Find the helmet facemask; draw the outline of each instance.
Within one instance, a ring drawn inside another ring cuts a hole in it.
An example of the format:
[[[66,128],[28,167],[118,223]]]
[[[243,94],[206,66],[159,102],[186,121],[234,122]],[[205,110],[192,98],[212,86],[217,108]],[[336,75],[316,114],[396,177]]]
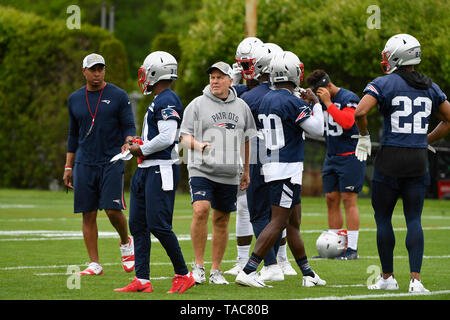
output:
[[[242,76],[245,80],[249,80],[254,79],[255,75],[255,67],[254,69],[255,64],[255,60],[256,59],[252,58],[244,59],[246,58],[240,59],[236,57],[236,62],[237,60],[238,65],[241,69],[241,72]]]

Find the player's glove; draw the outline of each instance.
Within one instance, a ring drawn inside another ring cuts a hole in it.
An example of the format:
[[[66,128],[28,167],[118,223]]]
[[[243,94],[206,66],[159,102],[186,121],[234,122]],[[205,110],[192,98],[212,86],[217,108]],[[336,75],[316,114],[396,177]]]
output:
[[[139,145],[143,145],[143,142],[140,137],[135,137],[132,141],[133,143],[137,143]],[[137,163],[140,164],[146,159],[146,156],[139,156],[137,159]]]
[[[359,139],[355,150],[355,155],[359,161],[366,161],[367,157],[371,155],[371,148],[370,135],[368,134],[363,136],[359,135],[352,135],[351,138]]]
[[[235,86],[239,84],[242,79],[242,68],[236,63],[235,62],[232,66],[232,78],[233,80],[232,85]]]

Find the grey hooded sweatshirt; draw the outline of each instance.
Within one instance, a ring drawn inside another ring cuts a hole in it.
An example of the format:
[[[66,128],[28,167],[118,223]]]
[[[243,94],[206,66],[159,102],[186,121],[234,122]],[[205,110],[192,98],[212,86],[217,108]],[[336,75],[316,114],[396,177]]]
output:
[[[208,84],[204,89],[202,95],[191,101],[184,111],[180,132],[181,135],[185,134],[193,136],[198,142],[209,142],[211,146],[210,150],[206,149],[203,155],[200,151],[188,150],[183,150],[183,160],[187,165],[189,177],[203,177],[218,183],[238,185],[242,168],[242,158],[244,154],[244,143],[256,135],[256,126],[250,109],[246,102],[238,97],[234,89],[230,87],[228,97],[225,101],[213,95]]]

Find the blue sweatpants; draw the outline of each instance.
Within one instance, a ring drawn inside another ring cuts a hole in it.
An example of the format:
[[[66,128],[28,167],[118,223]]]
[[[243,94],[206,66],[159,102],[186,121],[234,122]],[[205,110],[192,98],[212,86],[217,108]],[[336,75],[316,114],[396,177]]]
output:
[[[150,234],[153,234],[159,241],[164,248],[173,265],[175,274],[184,275],[189,272],[176,236],[172,230],[172,221],[176,188],[178,184],[180,172],[179,165],[172,165],[174,185],[173,191],[163,191],[162,186],[160,168],[159,166],[153,166],[146,168],[137,168],[131,183],[130,206],[129,227],[134,239],[136,277],[143,279],[149,279],[150,273],[150,259],[151,241]]]

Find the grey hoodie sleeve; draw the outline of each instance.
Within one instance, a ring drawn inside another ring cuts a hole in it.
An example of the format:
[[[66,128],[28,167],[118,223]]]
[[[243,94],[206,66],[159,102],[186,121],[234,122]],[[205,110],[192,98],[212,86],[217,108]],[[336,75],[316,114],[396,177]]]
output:
[[[197,99],[194,99],[185,109],[183,115],[183,119],[180,128],[180,133],[181,135],[186,134],[193,136],[194,136],[194,123],[197,119],[198,121],[198,116],[197,112],[198,110],[197,105],[196,103]]]

